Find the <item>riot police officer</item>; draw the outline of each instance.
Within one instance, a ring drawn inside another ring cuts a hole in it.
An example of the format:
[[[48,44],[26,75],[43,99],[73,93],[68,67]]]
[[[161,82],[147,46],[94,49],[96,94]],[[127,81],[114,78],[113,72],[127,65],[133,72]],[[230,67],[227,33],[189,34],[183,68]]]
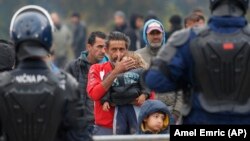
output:
[[[29,5],[23,7],[16,12],[11,20],[10,31],[10,36],[15,45],[15,49],[17,57],[20,62],[16,69],[12,71],[0,74],[0,104],[2,129],[6,136],[7,140],[12,141],[53,141],[58,140],[73,141],[90,140],[90,136],[84,134],[83,130],[85,126],[82,113],[82,105],[79,101],[78,84],[70,75],[59,73],[61,74],[56,75],[52,73],[46,64],[45,60],[50,50],[53,41],[52,37],[53,27],[50,17],[47,11],[41,7],[33,5]]]
[[[197,28],[185,29],[178,32],[171,36],[166,46],[161,49],[157,56],[152,62],[150,69],[145,74],[145,82],[150,88],[160,92],[170,91],[178,88],[178,84],[182,83],[182,87],[186,87],[191,88],[192,92],[187,101],[188,106],[185,110],[184,123],[189,124],[250,124],[250,97],[249,93],[250,89],[249,85],[250,83],[250,57],[250,28],[245,17],[248,7],[249,0],[210,0],[210,9],[212,15],[208,21],[208,25],[202,28]]]

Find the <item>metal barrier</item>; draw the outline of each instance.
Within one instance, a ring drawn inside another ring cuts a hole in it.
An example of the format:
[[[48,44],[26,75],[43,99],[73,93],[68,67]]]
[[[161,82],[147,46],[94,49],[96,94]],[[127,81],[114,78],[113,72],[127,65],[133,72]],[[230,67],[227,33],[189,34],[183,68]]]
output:
[[[93,140],[96,141],[170,141],[170,137],[169,134],[159,135],[157,134],[147,135],[143,134],[145,135],[109,135],[97,136],[93,136]]]

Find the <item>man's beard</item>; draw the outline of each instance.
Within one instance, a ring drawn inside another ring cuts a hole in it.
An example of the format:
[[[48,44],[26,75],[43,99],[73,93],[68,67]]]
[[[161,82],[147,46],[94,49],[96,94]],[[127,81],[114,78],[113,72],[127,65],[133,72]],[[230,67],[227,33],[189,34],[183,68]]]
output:
[[[150,54],[154,56],[156,56],[156,55],[161,47],[162,43],[161,45],[161,42],[157,43],[149,43],[150,47],[149,50],[150,50]]]
[[[161,42],[157,43],[149,43],[150,47],[153,48],[160,48],[161,46]]]

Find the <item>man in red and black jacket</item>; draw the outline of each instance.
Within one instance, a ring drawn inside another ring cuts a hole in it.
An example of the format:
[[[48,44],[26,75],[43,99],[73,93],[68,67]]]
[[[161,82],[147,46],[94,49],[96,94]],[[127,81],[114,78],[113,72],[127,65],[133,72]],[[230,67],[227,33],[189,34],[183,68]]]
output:
[[[109,135],[113,134],[113,123],[114,111],[114,107],[110,107],[109,111],[104,111],[102,108],[101,100],[103,96],[104,96],[111,86],[114,80],[119,74],[131,69],[135,67],[135,65],[136,65],[134,60],[130,58],[126,60],[122,60],[122,59],[125,55],[127,53],[130,42],[129,38],[124,34],[123,33],[114,31],[109,34],[106,44],[106,51],[109,57],[110,61],[102,64],[95,64],[91,66],[89,72],[88,76],[88,80],[87,91],[89,96],[94,102],[94,109],[95,125],[94,134],[97,135]],[[103,79],[105,75],[109,74],[109,75]]]

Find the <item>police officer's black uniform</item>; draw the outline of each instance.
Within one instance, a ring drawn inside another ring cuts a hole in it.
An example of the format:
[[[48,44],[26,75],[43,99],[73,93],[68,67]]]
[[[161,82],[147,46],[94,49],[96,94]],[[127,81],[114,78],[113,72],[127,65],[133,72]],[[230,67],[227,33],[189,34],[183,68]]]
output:
[[[52,72],[50,70],[43,59],[47,57],[52,44],[52,36],[53,26],[50,17],[46,10],[38,6],[29,5],[19,9],[12,18],[10,30],[11,38],[14,42],[17,55],[20,62],[17,68],[13,71],[0,74],[0,108],[1,112],[0,119],[3,127],[3,131],[6,135],[7,140],[12,141],[41,141],[70,140],[74,141],[86,140],[90,140],[90,136],[86,135],[82,132],[85,125],[82,115],[82,106],[80,102],[79,94],[77,88],[77,82],[69,75],[61,73],[56,75]]]

